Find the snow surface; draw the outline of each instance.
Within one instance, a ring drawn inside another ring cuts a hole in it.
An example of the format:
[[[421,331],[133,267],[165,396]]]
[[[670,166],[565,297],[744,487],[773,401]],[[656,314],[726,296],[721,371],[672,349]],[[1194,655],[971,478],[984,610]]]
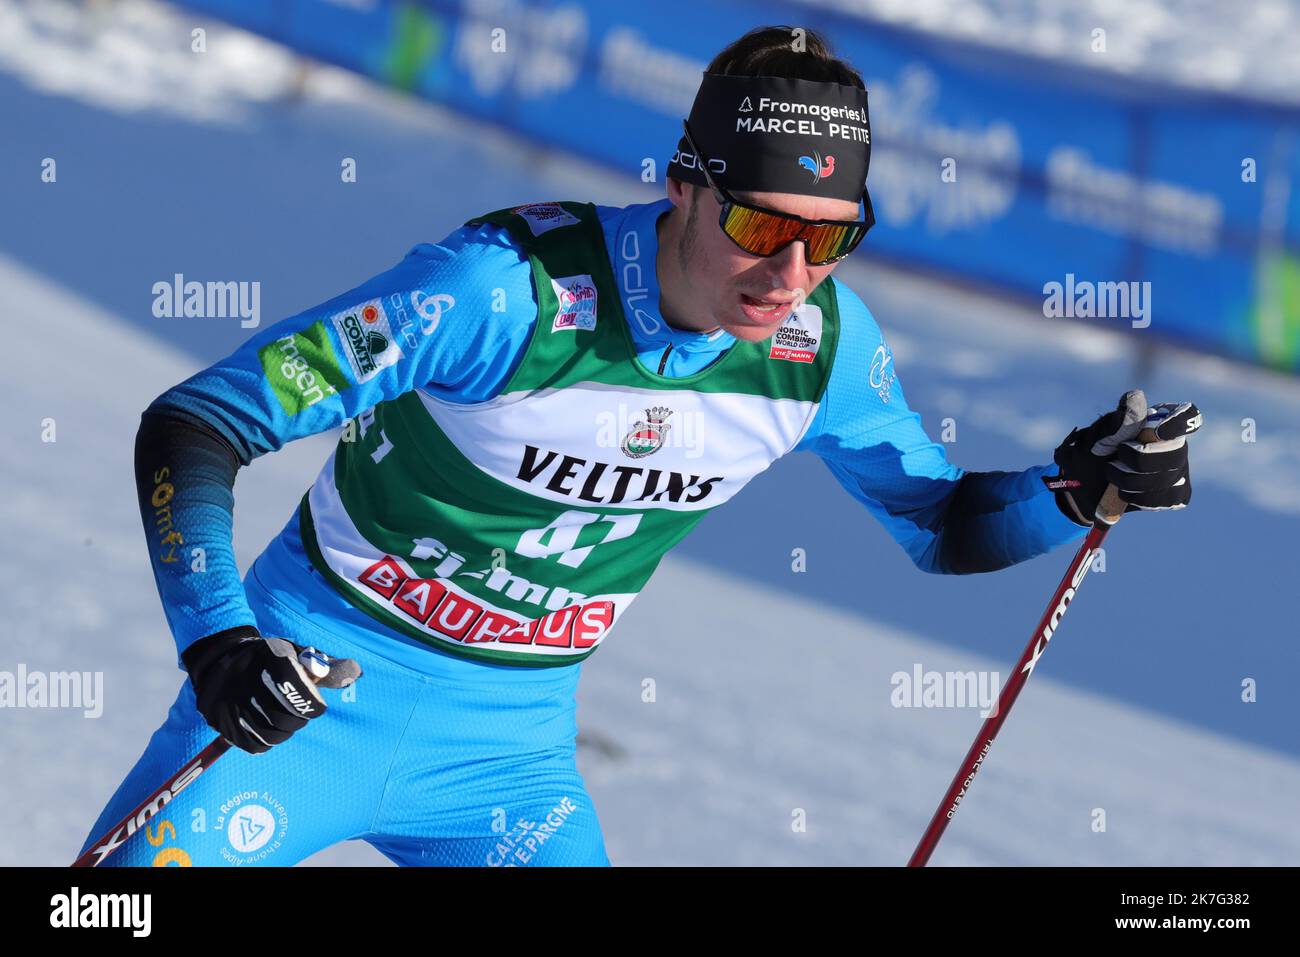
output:
[[[928,671],[1006,670],[1030,611],[1010,616],[1006,656],[974,654],[802,596],[793,572],[784,591],[765,589],[699,560],[670,556],[616,633],[587,666],[580,693],[581,767],[602,819],[611,858],[621,864],[896,864],[905,861],[979,723],[973,710],[901,709],[890,706],[890,675],[919,663]],[[5,774],[0,779],[0,864],[59,864],[74,855],[86,827],[163,717],[181,678],[152,584],[135,506],[129,437],[145,404],[191,366],[191,358],[5,258],[0,261],[0,311],[57,316],[64,347],[57,367],[24,363],[7,382],[1,467],[10,491],[0,512],[0,535],[11,544],[0,560],[9,614],[2,668],[103,671],[105,714],[93,720],[63,709],[1,712]],[[1293,864],[1300,859],[1300,836],[1291,825],[1300,762],[1100,695],[1062,686],[1049,655],[1019,702],[975,787],[936,855],[935,864]],[[243,568],[280,527],[330,448],[332,437],[315,436],[255,462],[238,477],[236,548]],[[369,846],[353,841],[315,856],[316,863],[381,863]],[[40,421],[56,420],[57,442],[39,442]],[[1086,645],[1086,633],[1069,621],[1062,642]],[[1093,808],[1106,810],[1107,832],[1091,831]],[[1107,590],[1098,576],[1078,608]],[[806,833],[790,827],[799,808],[807,815]],[[642,700],[647,677],[655,681],[655,701]]]

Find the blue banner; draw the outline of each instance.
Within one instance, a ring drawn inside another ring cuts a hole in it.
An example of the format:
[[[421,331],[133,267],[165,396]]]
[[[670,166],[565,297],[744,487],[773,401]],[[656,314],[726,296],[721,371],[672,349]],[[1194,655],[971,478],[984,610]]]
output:
[[[1290,186],[1300,173],[1300,111],[1244,98],[1197,92],[955,41],[779,0],[612,4],[586,0],[185,0],[183,4],[252,30],[316,58],[341,65],[539,141],[646,179],[661,180],[704,68],[717,51],[755,25],[784,22],[821,31],[863,75],[868,91],[874,144],[869,184],[879,222],[859,252],[986,286],[1041,304],[1050,321],[1095,323],[1133,329],[1289,371],[1300,370],[1300,191]]]

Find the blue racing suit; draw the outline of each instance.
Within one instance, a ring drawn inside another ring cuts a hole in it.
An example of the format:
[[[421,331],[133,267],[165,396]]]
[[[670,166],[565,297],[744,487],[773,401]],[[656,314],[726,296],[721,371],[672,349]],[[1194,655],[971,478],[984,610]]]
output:
[[[504,228],[483,224],[461,227],[438,244],[418,244],[399,264],[350,291],[265,329],[234,353],[157,397],[143,417],[174,436],[165,468],[137,476],[152,567],[178,654],[206,635],[251,628],[358,661],[365,674],[352,689],[322,691],[328,713],[263,755],[232,749],[109,858],[106,864],[289,865],[341,840],[364,839],[399,864],[518,865],[608,864],[598,819],[575,764],[576,688],[583,662],[552,668],[517,667],[456,657],[403,635],[350,605],[324,579],[305,553],[295,515],[241,579],[232,550],[233,484],[237,468],[291,440],[337,427],[377,404],[418,388],[452,403],[480,403],[497,396],[519,363],[539,316],[529,261]],[[850,289],[832,277],[842,320],[831,376],[812,424],[796,448],[821,456],[841,485],[876,516],[922,570],[955,574],[994,570],[1033,557],[1086,532],[1061,513],[1041,479],[1051,464],[1016,472],[967,472],[950,463],[905,401],[889,348],[868,309]],[[361,301],[391,298],[413,306],[400,360],[367,377],[323,383],[319,401],[292,410],[276,397],[263,371],[262,348]],[[596,207],[639,361],[663,376],[680,377],[699,372],[736,342],[727,332],[698,333],[672,328],[658,311],[656,222],[672,208],[667,201],[622,208]],[[165,721],[91,828],[87,847],[213,739],[186,679]],[[202,549],[205,571],[192,574],[194,549]]]

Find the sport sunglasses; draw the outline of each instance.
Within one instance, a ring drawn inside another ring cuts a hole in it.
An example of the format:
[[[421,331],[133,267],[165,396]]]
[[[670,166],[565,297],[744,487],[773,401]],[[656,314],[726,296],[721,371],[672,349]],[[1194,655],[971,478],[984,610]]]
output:
[[[692,137],[688,123],[684,120],[685,137],[705,178],[721,207],[719,222],[723,233],[746,253],[764,257],[774,255],[796,240],[804,242],[808,264],[816,266],[828,265],[848,256],[876,222],[868,193],[863,191],[864,219],[851,221],[812,221],[793,215],[741,202],[732,196],[715,181],[709,170],[709,161],[701,152]]]

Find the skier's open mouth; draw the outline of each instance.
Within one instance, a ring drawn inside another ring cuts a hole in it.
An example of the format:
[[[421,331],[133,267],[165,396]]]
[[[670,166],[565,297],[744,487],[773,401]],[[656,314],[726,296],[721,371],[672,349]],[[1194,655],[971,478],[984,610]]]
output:
[[[757,298],[741,293],[740,298],[740,304],[742,312],[751,323],[758,325],[769,325],[783,320],[788,314],[792,305],[792,301],[779,301]]]

